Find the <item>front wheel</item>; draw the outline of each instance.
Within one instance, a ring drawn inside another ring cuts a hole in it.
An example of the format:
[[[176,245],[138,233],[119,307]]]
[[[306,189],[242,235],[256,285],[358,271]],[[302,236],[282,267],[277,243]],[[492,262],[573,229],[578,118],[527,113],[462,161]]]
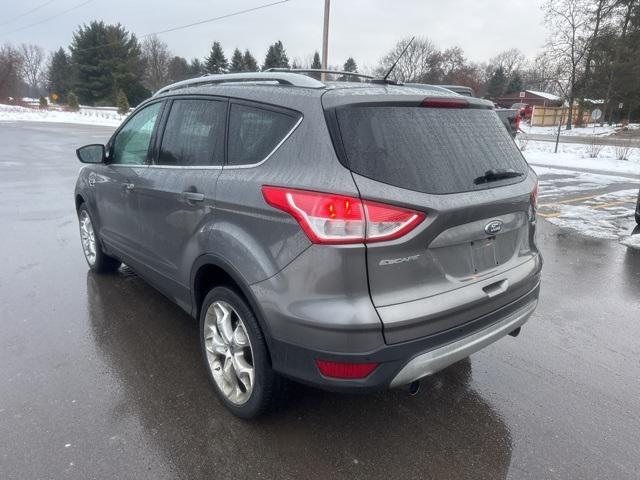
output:
[[[112,272],[118,269],[121,264],[119,260],[109,256],[104,253],[94,228],[92,220],[86,205],[82,204],[78,210],[79,224],[81,242],[85,258],[91,270],[100,273]]]
[[[200,328],[201,346],[207,370],[216,393],[228,410],[238,417],[248,419],[257,417],[273,405],[282,389],[282,380],[271,368],[265,339],[254,315],[246,301],[234,291],[225,287],[216,287],[211,290],[204,300],[200,315]]]

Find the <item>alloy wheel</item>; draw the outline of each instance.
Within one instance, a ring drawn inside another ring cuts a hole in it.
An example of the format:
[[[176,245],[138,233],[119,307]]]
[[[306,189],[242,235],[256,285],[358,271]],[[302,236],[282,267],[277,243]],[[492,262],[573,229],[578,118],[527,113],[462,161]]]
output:
[[[91,220],[87,211],[83,209],[80,214],[79,222],[81,241],[85,257],[90,266],[94,266],[96,259],[96,240],[94,231]]]
[[[215,301],[207,309],[204,324],[204,338],[208,365],[216,384],[228,400],[234,404],[241,405],[248,401],[252,393],[255,379],[252,348],[246,328],[238,312],[230,305],[223,301]]]

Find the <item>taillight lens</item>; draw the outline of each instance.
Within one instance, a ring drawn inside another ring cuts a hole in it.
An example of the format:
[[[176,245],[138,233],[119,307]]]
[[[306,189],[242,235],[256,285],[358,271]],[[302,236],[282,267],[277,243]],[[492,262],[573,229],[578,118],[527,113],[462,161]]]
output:
[[[317,359],[316,363],[322,375],[326,377],[344,379],[360,379],[365,378],[371,374],[376,369],[379,364],[377,363],[353,363],[337,362]]]
[[[536,182],[535,186],[531,194],[531,204],[535,211],[536,210],[537,210],[538,205],[538,201],[539,185],[537,181]]]
[[[536,220],[538,204],[538,199],[539,185],[537,180],[534,188],[530,195],[530,209],[529,219],[532,223]]]
[[[426,217],[423,213],[375,202],[363,201],[355,197],[270,186],[262,186],[263,196],[268,204],[290,214],[296,219],[311,241],[315,243],[326,244],[368,243],[392,240],[405,235],[419,224]]]

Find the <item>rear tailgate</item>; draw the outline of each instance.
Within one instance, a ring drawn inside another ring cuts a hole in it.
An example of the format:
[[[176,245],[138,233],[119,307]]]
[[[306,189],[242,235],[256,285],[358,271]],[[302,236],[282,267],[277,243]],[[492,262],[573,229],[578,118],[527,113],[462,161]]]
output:
[[[426,213],[426,219],[414,230],[398,240],[367,244],[367,262],[371,298],[381,318],[387,343],[396,343],[437,333],[471,321],[517,300],[537,285],[540,260],[533,240],[535,227],[531,197],[537,181],[494,111],[479,108],[441,108],[447,103],[437,102],[438,108],[420,106],[420,102],[363,102],[360,97],[357,104],[341,104],[327,111],[329,122],[339,155],[352,171],[362,198],[403,206]],[[490,169],[509,170],[523,175],[482,183],[477,180]]]

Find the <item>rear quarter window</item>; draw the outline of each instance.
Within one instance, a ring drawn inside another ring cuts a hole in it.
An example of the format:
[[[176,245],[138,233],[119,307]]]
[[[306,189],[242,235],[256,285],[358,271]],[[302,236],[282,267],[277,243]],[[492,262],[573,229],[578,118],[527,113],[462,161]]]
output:
[[[300,118],[298,115],[281,112],[268,109],[238,104],[231,104],[229,120],[228,165],[250,165],[263,161],[286,137]]]
[[[527,176],[528,166],[498,117],[493,110],[478,109],[430,108],[407,106],[346,106],[337,109],[337,119],[348,166],[353,172],[380,182],[424,193],[439,194],[456,193],[496,187],[519,182]],[[506,179],[484,184],[475,184],[474,180],[492,169],[512,169],[524,174],[519,177]]]

